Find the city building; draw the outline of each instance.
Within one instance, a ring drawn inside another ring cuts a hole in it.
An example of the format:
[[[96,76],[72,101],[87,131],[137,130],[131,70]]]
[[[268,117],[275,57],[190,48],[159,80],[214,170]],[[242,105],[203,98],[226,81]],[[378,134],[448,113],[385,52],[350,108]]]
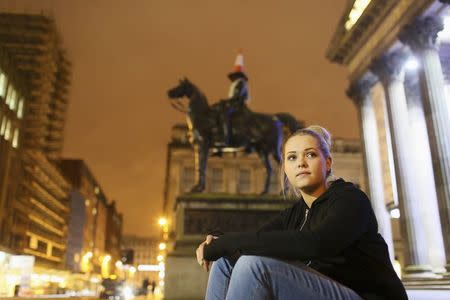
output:
[[[104,193],[97,180],[84,161],[77,159],[62,159],[59,163],[60,169],[72,186],[70,193],[71,210],[69,230],[67,256],[66,263],[68,268],[74,272],[81,272],[91,274],[98,274],[105,278],[114,273],[116,262],[120,260],[120,254],[121,252],[120,243],[122,232],[122,216],[116,210],[114,202],[110,203]]]
[[[2,94],[6,95],[2,103],[2,113],[7,105],[9,109],[2,117],[3,125],[1,129],[3,140],[11,142],[12,147],[19,150],[14,153],[2,146],[5,157],[5,168],[2,168],[1,203],[8,207],[4,212],[8,212],[6,219],[2,217],[2,230],[7,232],[2,238],[2,244],[19,254],[30,254],[35,256],[36,267],[61,269],[64,265],[65,255],[65,246],[67,238],[68,194],[69,186],[52,162],[60,156],[62,147],[68,87],[70,83],[70,66],[61,45],[54,20],[45,16],[34,15],[0,13],[0,43],[2,54],[2,62],[9,61],[4,66],[5,70],[1,76]]]
[[[105,252],[110,254],[112,263],[110,273],[116,273],[116,268],[115,263],[121,260],[121,245],[122,241],[123,221],[123,215],[117,211],[116,203],[117,202],[113,201],[107,205],[106,235],[105,246]]]
[[[26,85],[24,77],[20,73],[6,49],[0,43],[0,245],[6,246],[10,246],[13,217],[13,203],[16,196],[16,192],[19,182],[15,179],[19,177],[21,170],[21,155],[24,121],[23,123],[24,105],[24,101],[28,98]]]
[[[368,188],[381,233],[390,246],[392,257],[399,257],[405,279],[442,277],[450,271],[450,109],[449,95],[450,79],[450,12],[449,1],[426,0],[406,1],[357,1],[349,1],[327,51],[327,57],[331,62],[344,65],[349,73],[349,86],[347,94],[355,104],[360,117],[365,166]],[[399,230],[391,226],[390,215],[399,218]],[[402,247],[392,247],[393,240],[403,240]]]
[[[12,295],[15,287],[22,279],[27,278],[30,287],[41,292],[54,292],[60,287],[65,264],[69,209],[68,194],[70,186],[60,173],[54,163],[60,156],[62,147],[68,88],[70,84],[70,64],[67,60],[53,19],[40,15],[35,15],[0,13],[0,171],[0,240],[2,263],[7,266],[1,274],[6,277],[6,285],[0,286],[0,295]],[[14,272],[21,274],[28,274],[33,276],[19,278]],[[27,270],[19,270],[14,267],[27,265]],[[58,283],[51,279],[57,278]]]
[[[10,55],[20,75],[25,79],[28,99],[24,100],[27,112],[23,115],[25,124],[23,144],[24,148],[42,151],[49,159],[54,160],[59,158],[62,150],[64,133],[65,119],[68,102],[68,89],[70,85],[71,65],[61,44],[61,38],[58,33],[54,19],[41,15],[0,13],[0,43]],[[21,105],[18,100],[17,103],[11,102],[11,106],[16,105],[18,109]]]
[[[161,241],[159,237],[144,237],[133,235],[124,235],[122,243],[122,249],[133,250],[133,261],[130,268],[134,268],[132,272],[129,272],[129,282],[133,284],[136,287],[141,288],[146,279],[151,286],[152,281],[156,285],[159,281],[160,271],[157,267],[161,261],[157,259],[160,252],[159,245]]]

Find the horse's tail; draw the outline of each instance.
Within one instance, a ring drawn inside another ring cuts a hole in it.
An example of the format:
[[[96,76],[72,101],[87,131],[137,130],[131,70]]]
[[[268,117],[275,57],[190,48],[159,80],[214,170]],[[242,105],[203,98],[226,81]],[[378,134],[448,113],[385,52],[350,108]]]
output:
[[[303,122],[296,119],[291,114],[285,113],[278,113],[274,116],[279,120],[289,129],[290,133],[292,133],[304,127],[304,126]]]

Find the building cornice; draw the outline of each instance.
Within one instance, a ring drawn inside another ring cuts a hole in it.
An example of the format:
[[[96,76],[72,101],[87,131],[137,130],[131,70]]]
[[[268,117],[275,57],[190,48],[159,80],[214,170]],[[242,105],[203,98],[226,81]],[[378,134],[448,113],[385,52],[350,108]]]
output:
[[[370,34],[373,29],[373,25],[378,23],[395,5],[397,1],[393,0],[389,0],[385,1],[372,1],[367,7],[364,12],[353,27],[349,30],[345,30],[345,23],[352,8],[352,2],[349,3],[346,8],[343,15],[340,20],[337,28],[329,46],[326,55],[330,61],[341,64],[347,64],[350,53],[352,53],[354,48],[358,48],[365,36]]]
[[[350,72],[350,80],[361,77],[368,69],[370,61],[384,52],[395,43],[399,31],[414,18],[423,14],[436,1],[432,0],[418,0],[414,1],[400,0],[388,0],[386,1],[372,1],[358,21],[349,32],[345,30],[342,19],[330,43],[326,56],[330,61],[349,66]],[[345,14],[343,20],[347,17]]]

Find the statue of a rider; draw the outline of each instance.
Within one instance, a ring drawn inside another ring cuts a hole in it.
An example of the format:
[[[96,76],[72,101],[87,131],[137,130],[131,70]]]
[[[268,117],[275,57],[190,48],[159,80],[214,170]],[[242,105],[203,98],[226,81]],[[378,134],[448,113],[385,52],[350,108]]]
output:
[[[249,94],[247,82],[248,82],[248,78],[244,71],[244,66],[243,55],[240,51],[237,56],[234,66],[233,71],[228,74],[228,78],[230,79],[231,83],[229,90],[228,98],[220,101],[220,106],[221,110],[218,117],[219,126],[223,127],[223,132],[219,133],[219,144],[228,145],[232,145],[232,129],[231,116],[237,111],[242,111],[245,107],[246,103],[249,99]]]

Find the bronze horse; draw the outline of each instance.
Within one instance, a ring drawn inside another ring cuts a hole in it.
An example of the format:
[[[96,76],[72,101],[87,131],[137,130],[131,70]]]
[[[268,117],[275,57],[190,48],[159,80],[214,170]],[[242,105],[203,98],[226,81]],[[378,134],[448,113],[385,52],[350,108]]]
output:
[[[286,126],[291,133],[303,126],[291,115],[286,113],[280,113],[272,115],[253,112],[245,106],[235,111],[230,117],[231,125],[231,140],[225,145],[217,139],[223,129],[223,124],[219,124],[219,114],[224,114],[226,109],[227,101],[223,100],[213,106],[209,106],[208,101],[204,94],[192,83],[187,78],[180,80],[178,85],[168,91],[168,97],[173,100],[172,106],[187,113],[188,126],[190,133],[190,142],[194,147],[195,154],[196,184],[190,192],[202,192],[205,187],[205,171],[209,150],[214,149],[219,153],[226,147],[242,149],[249,153],[254,151],[258,154],[266,169],[266,176],[263,194],[268,192],[272,173],[272,168],[269,156],[271,155],[279,164],[281,157],[281,146],[283,139],[283,126]],[[182,104],[177,101],[186,96],[189,100],[187,110],[181,110]]]

